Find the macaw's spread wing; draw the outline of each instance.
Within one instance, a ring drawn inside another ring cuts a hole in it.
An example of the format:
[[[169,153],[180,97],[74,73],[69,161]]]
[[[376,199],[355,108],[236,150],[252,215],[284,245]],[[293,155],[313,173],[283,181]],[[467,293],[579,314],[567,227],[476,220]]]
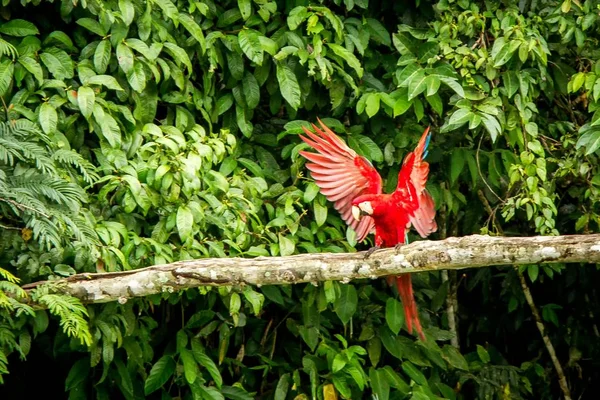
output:
[[[364,194],[378,194],[382,192],[382,179],[370,162],[350,148],[332,131],[320,120],[321,130],[313,124],[314,133],[303,127],[304,131],[308,137],[300,136],[302,140],[315,149],[318,153],[300,151],[301,155],[310,161],[307,166],[321,191],[340,213],[347,224],[355,230],[358,242],[362,241],[374,228],[373,218],[366,216],[357,221],[352,217],[352,199]]]
[[[397,190],[408,192],[407,208],[410,218],[410,223],[417,231],[421,237],[425,237],[437,230],[437,225],[435,219],[435,205],[431,196],[425,189],[429,171],[429,164],[423,160],[427,154],[427,148],[431,137],[428,127],[423,134],[415,150],[407,155],[399,175],[398,186]]]

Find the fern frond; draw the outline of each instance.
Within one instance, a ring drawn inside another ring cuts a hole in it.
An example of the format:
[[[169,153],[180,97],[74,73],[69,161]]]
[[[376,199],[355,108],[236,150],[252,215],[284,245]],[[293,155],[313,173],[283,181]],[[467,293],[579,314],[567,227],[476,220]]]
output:
[[[18,52],[15,46],[14,46],[8,42],[1,38],[0,39],[0,55],[3,55],[10,56],[13,60],[18,57]]]
[[[61,247],[61,238],[60,231],[54,222],[46,218],[38,218],[32,215],[27,222],[27,227],[31,229],[33,233],[33,238],[39,242],[42,247],[49,249],[53,247]]]
[[[36,300],[41,304],[46,305],[51,313],[59,317],[61,326],[63,330],[69,337],[73,337],[79,339],[81,343],[88,346],[92,344],[92,339],[88,324],[85,318],[89,316],[87,311],[79,299],[67,295],[47,294],[43,294]]]
[[[11,182],[15,188],[25,188],[36,194],[47,198],[60,205],[63,205],[73,210],[78,210],[81,202],[86,200],[86,194],[81,187],[58,178],[50,177],[37,174],[25,174],[17,176],[12,176]]]
[[[20,281],[20,279],[5,269],[4,269],[0,267],[0,277],[1,277],[11,283],[18,284]]]
[[[94,171],[94,165],[85,159],[79,154],[71,150],[64,149],[60,149],[55,151],[51,158],[62,163],[70,165],[78,169],[82,176],[85,182],[91,185],[95,183],[99,179],[99,175]]]

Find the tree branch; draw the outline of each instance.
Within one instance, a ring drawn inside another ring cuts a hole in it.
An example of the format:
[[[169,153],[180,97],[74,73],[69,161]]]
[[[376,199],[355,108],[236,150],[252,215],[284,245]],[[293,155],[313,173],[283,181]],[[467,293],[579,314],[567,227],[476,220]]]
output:
[[[440,270],[452,270],[499,265],[548,263],[600,263],[600,234],[586,235],[523,237],[496,237],[477,235],[434,241],[419,241],[402,247],[396,255],[395,249],[380,249],[365,260],[365,252],[351,253],[304,254],[284,257],[226,258],[189,260],[128,271],[104,273],[88,273],[78,274],[61,280],[38,282],[22,286],[29,290],[45,283],[54,284],[59,292],[70,294],[86,302],[99,303],[114,301],[125,302],[130,298],[141,297],[164,292],[172,292],[201,286],[254,285],[273,285],[328,281],[333,280],[347,282],[355,279],[376,278],[391,275]]]

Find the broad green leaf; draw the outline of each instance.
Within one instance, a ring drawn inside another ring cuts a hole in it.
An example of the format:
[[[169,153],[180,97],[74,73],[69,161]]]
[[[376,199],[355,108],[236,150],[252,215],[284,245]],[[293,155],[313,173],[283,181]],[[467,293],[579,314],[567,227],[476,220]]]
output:
[[[163,386],[171,377],[175,371],[176,365],[172,357],[164,355],[153,366],[145,381],[144,388],[144,392],[146,396],[152,393]]]
[[[419,70],[411,79],[408,85],[408,100],[411,100],[421,93],[427,89],[427,77],[423,70]]]
[[[463,170],[465,165],[466,158],[464,152],[460,149],[454,149],[451,154],[450,161],[450,184],[454,184]]]
[[[47,102],[41,104],[39,111],[39,115],[38,120],[41,127],[45,134],[51,134],[55,132],[57,128],[58,119],[58,115],[56,109]]]
[[[209,373],[216,384],[217,388],[221,388],[223,381],[219,369],[212,359],[202,351],[196,350],[193,349],[193,353],[194,357],[198,363],[202,365]]]
[[[152,3],[157,4],[162,10],[165,16],[170,19],[174,19],[177,20],[179,15],[178,9],[177,8],[173,3],[171,0],[152,0]]]
[[[252,61],[259,65],[262,65],[263,61],[264,52],[259,38],[260,34],[259,32],[252,29],[243,29],[239,32],[238,37],[239,45],[246,56]]]
[[[286,20],[289,28],[292,31],[298,28],[302,22],[303,22],[308,18],[310,14],[305,6],[297,6],[291,10]]]
[[[337,315],[340,319],[344,325],[348,323],[356,311],[357,308],[358,298],[356,290],[354,286],[350,284],[342,284],[338,287],[340,288],[340,293],[336,300],[334,304],[334,309]]]
[[[500,124],[499,124],[497,119],[493,116],[485,114],[481,114],[482,121],[486,129],[489,133],[493,142],[495,142],[497,137],[501,133],[501,129]]]
[[[372,18],[366,18],[367,25],[367,29],[371,35],[371,38],[375,41],[380,43],[386,46],[390,47],[392,43],[390,34],[382,23],[376,19]]]
[[[313,205],[313,209],[315,218],[315,222],[317,223],[317,226],[322,226],[325,222],[327,218],[327,211],[328,211],[327,207],[323,206],[316,201],[315,201]]]
[[[141,93],[144,91],[146,84],[146,76],[144,72],[143,64],[139,61],[135,61],[132,69],[126,73],[127,79],[129,84],[134,91]]]
[[[106,71],[109,63],[112,50],[111,44],[109,40],[102,40],[98,45],[94,54],[94,65],[95,69],[98,74],[104,74]]]
[[[301,102],[301,93],[299,84],[295,74],[286,64],[277,63],[277,69],[276,74],[282,96],[290,105],[294,109],[299,109]]]
[[[290,381],[290,377],[288,373],[286,373],[281,376],[276,387],[274,396],[274,400],[285,400],[288,392],[289,390]]]
[[[386,302],[385,314],[385,318],[388,326],[393,333],[397,335],[400,331],[404,323],[405,317],[403,308],[400,302],[395,299],[390,297]]]
[[[264,302],[264,297],[262,294],[255,291],[249,287],[246,287],[243,292],[244,296],[248,302],[252,305],[252,308],[254,315],[259,315],[262,309]]]
[[[377,370],[374,368],[370,368],[369,372],[370,384],[373,390],[373,392],[377,397],[378,400],[388,400],[390,392],[390,385],[387,378],[386,373],[382,370]]]
[[[123,22],[128,26],[133,22],[135,15],[135,10],[133,4],[130,0],[119,0],[118,2],[119,8]]]
[[[366,101],[366,105],[365,110],[370,119],[372,117],[379,111],[380,105],[380,95],[377,93],[369,93],[367,98]]]
[[[93,112],[95,101],[95,93],[93,89],[89,87],[85,86],[80,86],[77,92],[77,99],[80,110],[82,114],[86,119],[90,118]]]
[[[503,75],[503,81],[507,92],[508,98],[510,98],[516,93],[519,88],[518,78],[516,72],[511,70],[506,72]]]
[[[119,65],[123,71],[127,75],[133,70],[134,60],[134,55],[131,49],[123,41],[117,45],[116,54]]]
[[[88,18],[81,18],[76,21],[77,24],[98,35],[102,37],[106,36],[107,32],[104,28],[96,19]]]
[[[455,368],[467,371],[469,370],[468,363],[459,351],[454,347],[450,345],[445,345],[442,349],[442,356],[449,364]]]
[[[354,69],[357,74],[359,78],[363,76],[363,69],[360,62],[353,53],[352,53],[345,48],[339,45],[332,43],[328,43],[327,46],[337,55],[346,61],[349,66]]]
[[[174,44],[169,42],[165,42],[164,47],[165,51],[170,54],[172,58],[176,61],[177,64],[184,64],[187,68],[189,73],[193,72],[192,71],[192,67],[190,59],[186,51],[180,47]]]
[[[55,48],[49,48],[40,54],[40,58],[51,74],[58,80],[63,80],[73,78],[74,72],[73,62],[70,56],[65,51]]]
[[[410,362],[405,360],[401,365],[403,371],[415,382],[420,385],[424,386],[428,386],[427,380],[423,373]]]
[[[204,34],[201,28],[191,16],[185,13],[179,13],[179,21],[199,44],[200,44],[203,55],[206,51],[206,42]]]
[[[246,72],[242,81],[243,92],[247,107],[250,109],[254,109],[258,106],[260,99],[260,88],[256,79],[250,72]]]
[[[238,3],[238,7],[242,16],[244,20],[246,20],[251,16],[252,12],[252,7],[251,0],[238,0],[237,3]]]
[[[14,63],[12,63],[10,59],[6,58],[0,65],[0,95],[5,96],[8,90],[11,85],[13,79],[14,69]]]
[[[36,26],[32,23],[28,21],[21,19],[11,19],[5,23],[0,26],[0,33],[11,36],[22,37],[32,35],[38,35],[39,31]]]
[[[486,349],[480,345],[477,345],[477,353],[480,359],[483,363],[489,363],[490,361],[490,357]]]
[[[18,62],[28,71],[34,76],[40,85],[42,84],[44,80],[43,75],[43,71],[40,64],[33,58],[28,56],[19,57]]]
[[[193,230],[193,224],[194,220],[193,215],[190,209],[186,206],[183,205],[178,207],[177,214],[177,228],[180,238],[182,242],[186,242],[188,238],[192,236]]]
[[[187,382],[192,385],[199,375],[199,370],[198,365],[195,360],[191,352],[187,349],[181,349],[180,354],[181,360],[183,364],[183,371]]]
[[[292,240],[285,236],[281,234],[279,234],[280,255],[282,256],[286,256],[291,255],[294,253],[295,249],[295,244]]]
[[[115,78],[109,75],[99,75],[88,78],[83,84],[90,85],[102,85],[109,89],[113,90],[122,91],[122,87],[120,86]]]

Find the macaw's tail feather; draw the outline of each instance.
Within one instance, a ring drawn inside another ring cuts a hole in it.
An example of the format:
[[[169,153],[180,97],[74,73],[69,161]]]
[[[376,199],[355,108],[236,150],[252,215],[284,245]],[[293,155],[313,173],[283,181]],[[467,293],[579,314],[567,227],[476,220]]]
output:
[[[403,305],[408,332],[412,334],[413,332],[413,325],[421,338],[424,342],[426,339],[423,333],[421,325],[418,316],[417,306],[415,301],[412,287],[411,276],[410,274],[405,274],[395,277],[396,285]],[[388,278],[388,282],[391,283],[394,278],[390,279]]]

